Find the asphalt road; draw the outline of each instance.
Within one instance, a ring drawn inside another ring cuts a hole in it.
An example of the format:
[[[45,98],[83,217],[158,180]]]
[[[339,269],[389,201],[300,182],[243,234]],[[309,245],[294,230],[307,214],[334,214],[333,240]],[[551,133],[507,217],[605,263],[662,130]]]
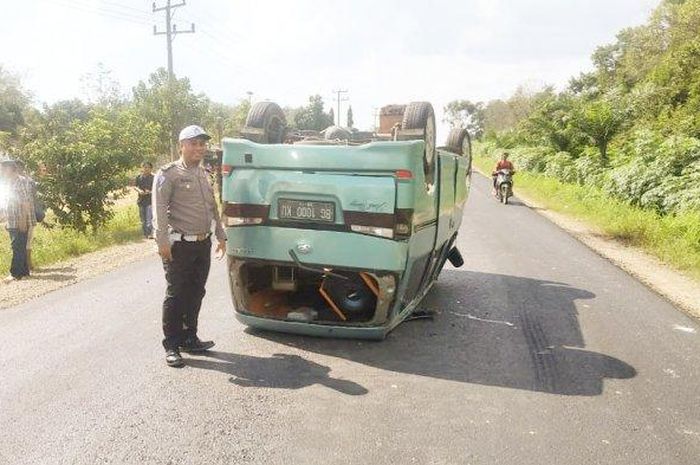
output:
[[[521,203],[502,207],[489,196],[487,180],[476,178],[458,243],[467,262],[461,270],[447,269],[423,306],[436,312],[436,319],[405,322],[383,342],[338,341],[250,332],[234,321],[223,262],[214,263],[200,320],[200,336],[217,340],[216,351],[204,357],[189,357],[185,369],[166,368],[160,343],[160,306],[164,285],[160,263],[150,258],[0,313],[0,424],[0,464],[346,464],[700,464],[700,327],[671,305]]]

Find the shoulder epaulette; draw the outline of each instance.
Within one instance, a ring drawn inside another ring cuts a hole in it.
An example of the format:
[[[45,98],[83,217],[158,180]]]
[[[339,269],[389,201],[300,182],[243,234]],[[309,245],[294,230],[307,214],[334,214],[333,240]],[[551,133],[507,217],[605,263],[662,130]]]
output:
[[[160,169],[160,171],[165,172],[167,171],[176,165],[177,161],[174,161],[162,166]]]

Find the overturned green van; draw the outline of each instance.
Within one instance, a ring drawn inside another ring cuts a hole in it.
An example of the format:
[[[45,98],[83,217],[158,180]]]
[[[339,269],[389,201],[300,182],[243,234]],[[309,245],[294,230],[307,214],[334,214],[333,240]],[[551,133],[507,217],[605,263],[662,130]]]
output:
[[[376,134],[365,140],[311,138],[291,140],[285,137],[285,121],[281,109],[274,103],[262,102],[252,106],[245,129],[246,139],[223,139],[222,176],[223,219],[227,237],[228,273],[236,317],[246,325],[268,330],[318,336],[381,339],[415,311],[422,298],[428,293],[448,258],[455,266],[461,266],[461,256],[453,245],[461,224],[471,176],[471,147],[468,133],[462,129],[453,130],[445,147],[435,148],[435,115],[429,102],[415,102],[405,107],[402,121],[388,134]]]

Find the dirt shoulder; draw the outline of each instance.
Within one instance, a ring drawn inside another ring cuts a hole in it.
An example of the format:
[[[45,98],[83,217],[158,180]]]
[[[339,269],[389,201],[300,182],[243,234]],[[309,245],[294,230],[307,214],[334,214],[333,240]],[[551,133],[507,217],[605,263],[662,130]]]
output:
[[[607,259],[639,280],[656,292],[667,299],[690,316],[700,320],[700,282],[693,279],[671,268],[666,264],[638,248],[628,246],[608,236],[599,230],[582,221],[560,213],[552,211],[520,192],[516,192],[517,198],[531,208],[547,218],[586,245],[601,256]]]
[[[11,307],[25,302],[61,288],[95,277],[125,265],[151,256],[155,258],[156,250],[153,240],[145,240],[140,242],[118,245],[87,254],[65,261],[34,270],[31,277],[23,280],[0,283],[0,309]]]

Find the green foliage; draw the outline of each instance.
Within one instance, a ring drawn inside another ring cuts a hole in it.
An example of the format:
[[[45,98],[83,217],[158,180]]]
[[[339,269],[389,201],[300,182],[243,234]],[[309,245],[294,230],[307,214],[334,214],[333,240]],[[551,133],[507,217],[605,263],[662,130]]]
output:
[[[87,120],[75,119],[68,127],[55,131],[38,132],[37,137],[24,146],[25,156],[33,167],[41,162],[46,166],[48,174],[40,179],[41,193],[46,205],[52,209],[59,224],[83,231],[90,228],[94,231],[105,224],[111,217],[112,213],[109,207],[113,204],[114,194],[127,186],[129,171],[150,155],[157,144],[159,125],[145,120],[133,107],[111,112],[100,108],[92,109]]]
[[[223,137],[236,137],[240,135],[241,130],[245,124],[248,112],[251,106],[249,100],[245,99],[240,101],[238,105],[233,106],[217,103],[210,103],[207,112],[202,120],[203,127],[206,128],[213,137],[213,142],[220,144]]]
[[[604,164],[608,164],[608,146],[612,139],[621,130],[627,119],[628,112],[626,106],[619,100],[612,96],[607,96],[589,102],[585,101],[580,101],[574,106],[570,112],[572,121],[572,127],[578,130],[590,139],[591,143],[599,149],[601,158]]]
[[[32,258],[35,265],[40,268],[76,256],[110,246],[123,243],[142,239],[138,209],[134,204],[114,210],[114,214],[104,227],[96,232],[79,232],[70,228],[47,228],[43,225],[38,225],[34,231],[34,236],[32,250]],[[8,274],[11,260],[11,248],[8,234],[0,234],[0,272],[3,276]]]
[[[459,127],[466,128],[473,138],[480,139],[484,133],[485,125],[485,108],[483,102],[478,102],[474,103],[468,100],[455,100],[448,103],[444,109],[444,116],[443,121],[449,123],[451,127]]]
[[[306,107],[302,107],[293,111],[293,119],[288,120],[288,123],[293,122],[297,129],[304,130],[315,130],[320,131],[334,124],[333,118],[328,114],[324,112],[324,105],[322,97],[318,95],[309,96],[309,103]]]
[[[211,102],[202,94],[195,95],[192,91],[189,80],[185,78],[174,79],[170,86],[167,70],[160,68],[149,77],[148,83],[141,81],[133,89],[134,104],[141,116],[147,121],[157,123],[159,129],[157,153],[162,154],[169,153],[171,139],[175,145],[177,136],[181,128],[193,124],[203,125]]]
[[[347,126],[348,128],[352,128],[354,125],[353,113],[352,108],[351,106],[348,107],[347,116]]]
[[[29,110],[30,96],[22,87],[18,77],[6,71],[0,65],[0,152],[4,151],[11,152],[13,147],[14,141],[21,127],[25,122],[26,114]]]
[[[105,107],[115,107],[124,104],[125,100],[119,83],[111,77],[112,71],[107,68],[103,63],[98,63],[94,71],[86,74],[81,79],[84,93],[88,102],[94,105]]]
[[[610,237],[643,249],[681,271],[700,279],[700,213],[696,210],[689,210],[667,215],[661,215],[654,211],[634,206],[610,195],[601,188],[590,184],[581,185],[564,182],[547,175],[520,171],[516,176],[516,190],[526,197],[551,210],[569,215],[585,221]],[[488,146],[476,145],[474,163],[483,172],[490,172],[493,158],[485,156]]]
[[[700,0],[663,0],[646,24],[620,31],[614,43],[598,47],[592,57],[594,70],[571,79],[567,91],[557,92],[550,88],[529,92],[521,88],[509,100],[490,102],[486,107],[486,151],[494,153],[510,150],[517,168],[545,174],[564,182],[593,187],[623,202],[659,214],[668,215],[700,211],[700,34]],[[489,115],[498,115],[499,124],[492,124]]]

